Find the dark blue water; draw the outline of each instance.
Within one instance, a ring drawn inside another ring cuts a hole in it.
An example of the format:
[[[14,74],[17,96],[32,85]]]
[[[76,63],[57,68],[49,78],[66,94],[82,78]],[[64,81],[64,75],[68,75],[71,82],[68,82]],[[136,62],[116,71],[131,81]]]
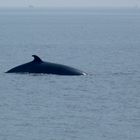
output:
[[[140,140],[140,50],[140,11],[137,9],[123,9],[109,10],[105,9],[67,10],[24,9],[23,9],[1,9],[0,12],[0,140],[40,140],[44,139],[51,140],[126,140]],[[13,67],[32,60],[31,55],[36,54],[44,60],[69,65],[87,72],[90,75],[84,76],[68,76],[24,74],[5,74],[4,72]]]

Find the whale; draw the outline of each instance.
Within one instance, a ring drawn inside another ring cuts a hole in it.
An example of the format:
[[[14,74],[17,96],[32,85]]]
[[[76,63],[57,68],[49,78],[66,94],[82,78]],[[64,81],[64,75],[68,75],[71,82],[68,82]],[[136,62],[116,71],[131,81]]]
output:
[[[33,59],[34,57],[33,61],[17,66],[7,71],[6,73],[36,73],[34,74],[38,73],[47,74],[64,75],[74,76],[82,75],[86,75],[86,73],[82,71],[72,67],[66,65],[60,64],[49,62],[43,61],[40,57],[36,55],[32,55]]]

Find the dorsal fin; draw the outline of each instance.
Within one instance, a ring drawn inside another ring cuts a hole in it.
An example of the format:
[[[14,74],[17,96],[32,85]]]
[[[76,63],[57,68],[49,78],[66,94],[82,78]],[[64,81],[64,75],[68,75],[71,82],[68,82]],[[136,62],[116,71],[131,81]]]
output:
[[[34,57],[33,63],[34,62],[40,62],[38,63],[43,62],[37,55],[32,55],[32,57]]]

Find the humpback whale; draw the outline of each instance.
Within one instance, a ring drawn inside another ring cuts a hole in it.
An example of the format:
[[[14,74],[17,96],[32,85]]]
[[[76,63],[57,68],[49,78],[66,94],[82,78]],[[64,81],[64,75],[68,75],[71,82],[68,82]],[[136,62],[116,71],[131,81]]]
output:
[[[64,75],[87,75],[84,72],[79,70],[72,67],[71,67],[64,65],[50,62],[46,62],[44,61],[36,55],[32,55],[34,58],[34,60],[30,62],[17,66],[7,71],[6,73],[40,73],[49,74]]]

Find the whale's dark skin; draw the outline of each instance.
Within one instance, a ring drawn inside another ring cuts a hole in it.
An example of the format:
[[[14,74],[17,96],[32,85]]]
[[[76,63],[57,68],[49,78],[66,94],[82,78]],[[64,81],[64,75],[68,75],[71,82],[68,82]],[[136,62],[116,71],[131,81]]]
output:
[[[34,55],[32,55],[34,58],[34,60],[28,63],[23,64],[19,66],[13,68],[6,72],[7,73],[41,73],[50,74],[65,75],[85,75],[85,73],[79,70],[65,65],[48,62],[45,62],[41,60],[38,56]]]

